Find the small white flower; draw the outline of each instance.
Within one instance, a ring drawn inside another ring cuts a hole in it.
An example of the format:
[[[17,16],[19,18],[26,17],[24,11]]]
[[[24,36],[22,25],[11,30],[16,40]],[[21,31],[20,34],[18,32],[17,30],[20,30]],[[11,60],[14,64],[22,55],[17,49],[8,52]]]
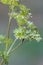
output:
[[[28,24],[31,25],[34,23],[30,21],[29,22],[28,20]]]
[[[43,38],[39,37],[35,39],[38,41],[38,42]]]
[[[28,12],[29,16],[33,16],[31,15],[33,14],[29,13]]]

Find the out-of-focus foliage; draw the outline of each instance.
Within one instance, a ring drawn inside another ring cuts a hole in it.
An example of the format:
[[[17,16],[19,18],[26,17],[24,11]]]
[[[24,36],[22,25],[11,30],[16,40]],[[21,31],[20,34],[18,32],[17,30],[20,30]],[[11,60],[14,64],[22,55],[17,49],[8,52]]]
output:
[[[5,45],[9,48],[9,46],[13,43],[13,39],[9,38],[7,38],[5,37],[4,41],[3,41]]]
[[[0,44],[4,41],[5,37],[6,36],[0,35]]]
[[[6,47],[6,44],[9,48],[9,46],[13,41],[13,39],[9,38],[5,37],[7,36],[1,35],[0,36],[0,44],[5,44]]]
[[[13,6],[18,5],[19,0],[0,0],[1,3],[7,5],[15,5]]]

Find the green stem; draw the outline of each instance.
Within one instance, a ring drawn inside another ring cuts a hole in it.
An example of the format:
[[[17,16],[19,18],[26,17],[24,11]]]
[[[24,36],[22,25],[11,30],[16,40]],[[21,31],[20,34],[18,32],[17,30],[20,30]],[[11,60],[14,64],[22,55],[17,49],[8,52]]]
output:
[[[10,16],[8,26],[7,35],[8,39],[10,35],[10,31],[11,21],[12,18]]]
[[[8,39],[10,35],[10,31],[11,21],[12,17],[13,16],[9,15],[9,19],[8,28],[7,33],[7,37]],[[14,9],[12,6],[12,11],[13,13],[13,9]],[[7,49],[7,43],[6,45],[6,51]],[[10,8],[9,7],[9,9],[10,9]],[[10,12],[10,11],[9,10],[9,12]]]
[[[11,50],[10,55],[12,53],[22,45],[23,43],[22,42],[18,44],[15,48]]]
[[[10,32],[11,20],[12,19],[10,15],[8,26],[7,34],[7,38],[9,38],[10,34]],[[8,47],[6,43],[6,50],[7,52],[7,47]]]
[[[7,30],[7,35],[9,39],[9,36],[10,36],[10,26],[11,26],[11,19],[12,19],[12,16],[11,15],[9,15],[10,17],[9,17],[8,30]],[[14,9],[14,6],[12,6],[12,9],[11,12],[13,12]],[[9,6],[9,12],[10,12],[10,6]],[[11,2],[11,5],[12,5],[12,2]],[[13,0],[12,0],[13,1]]]
[[[7,52],[8,55],[11,51],[14,45],[17,40],[16,38],[14,41]]]

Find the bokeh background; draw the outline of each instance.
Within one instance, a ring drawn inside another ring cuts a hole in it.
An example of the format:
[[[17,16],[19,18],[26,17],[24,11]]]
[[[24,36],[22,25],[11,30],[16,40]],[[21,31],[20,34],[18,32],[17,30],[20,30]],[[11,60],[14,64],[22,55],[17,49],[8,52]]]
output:
[[[25,41],[23,45],[16,50],[14,54],[12,54],[9,60],[9,65],[43,65],[43,40],[38,43],[35,41]],[[31,9],[32,15],[33,15],[32,20],[39,30],[42,37],[43,37],[43,0],[21,0],[21,4],[22,3],[27,6],[27,7]],[[8,18],[8,6],[2,5],[0,2],[0,34],[7,34]],[[12,32],[16,25],[16,24],[15,20],[12,20],[11,29],[10,33],[12,37],[14,35],[12,33],[14,32]]]

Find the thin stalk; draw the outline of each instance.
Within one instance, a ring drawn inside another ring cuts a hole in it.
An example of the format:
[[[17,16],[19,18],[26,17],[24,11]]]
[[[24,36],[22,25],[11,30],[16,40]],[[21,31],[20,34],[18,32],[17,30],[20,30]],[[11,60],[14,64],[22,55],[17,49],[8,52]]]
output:
[[[10,32],[11,20],[12,19],[10,15],[9,20],[8,27],[7,34],[7,38],[9,38],[10,34]],[[6,52],[7,50],[8,45],[6,43]]]
[[[11,37],[10,36],[10,32],[11,22],[12,17],[13,16],[9,15],[9,20],[7,32],[7,38]],[[12,7],[12,12],[13,14],[14,7]],[[7,44],[6,46],[6,51],[7,49]],[[10,8],[9,7],[9,9],[10,9]],[[10,13],[10,10],[9,11]]]
[[[10,16],[8,26],[7,35],[8,39],[10,35],[10,31],[11,21],[12,18]]]
[[[12,17],[10,15],[9,19],[8,28],[7,33],[7,37],[8,39],[10,35],[10,31],[11,21]],[[2,62],[1,60],[0,65],[3,65],[4,61],[2,58]],[[6,45],[6,52],[7,50],[7,43]]]
[[[14,41],[7,52],[8,55],[11,51],[14,45],[17,40],[16,38]]]
[[[15,48],[11,50],[10,55],[12,53],[22,45],[23,43],[22,42],[18,44]]]
[[[10,14],[9,19],[8,28],[7,33],[8,39],[10,35],[10,30],[11,22],[12,16]],[[12,8],[11,12],[13,13],[14,7],[13,5]],[[9,13],[10,11],[10,5],[9,7]],[[13,1],[14,0],[12,0],[11,5]]]

